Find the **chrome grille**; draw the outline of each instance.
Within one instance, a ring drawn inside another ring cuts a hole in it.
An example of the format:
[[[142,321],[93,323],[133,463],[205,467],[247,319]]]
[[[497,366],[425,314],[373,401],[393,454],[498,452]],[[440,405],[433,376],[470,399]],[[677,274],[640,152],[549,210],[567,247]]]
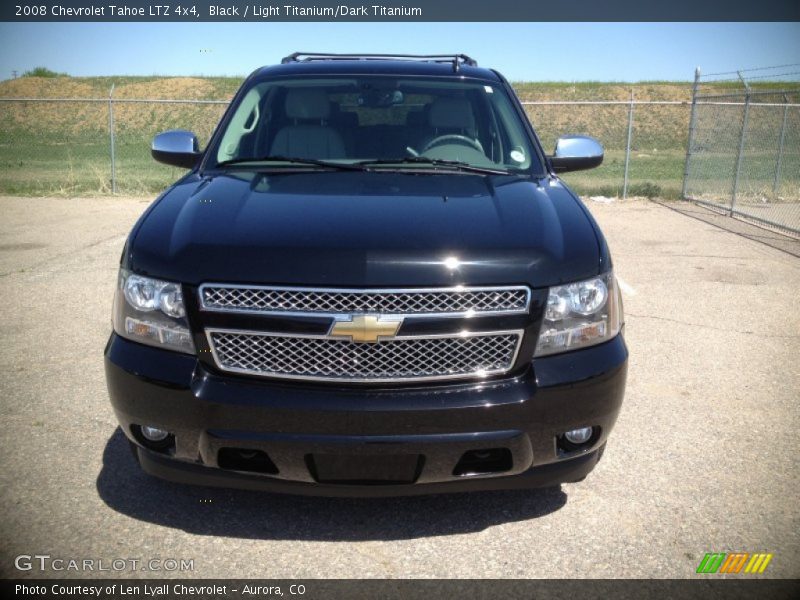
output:
[[[301,288],[212,284],[205,284],[200,287],[201,306],[204,310],[254,313],[330,315],[362,313],[426,316],[462,316],[476,314],[506,314],[527,312],[530,299],[530,289],[524,286],[483,288],[479,287],[375,290],[324,288]]]
[[[522,331],[510,331],[452,336],[403,336],[375,343],[356,343],[324,336],[307,336],[232,330],[217,330],[207,329],[206,334],[216,363],[221,370],[270,377],[353,382],[404,381],[474,377],[504,373],[512,368],[522,337]]]

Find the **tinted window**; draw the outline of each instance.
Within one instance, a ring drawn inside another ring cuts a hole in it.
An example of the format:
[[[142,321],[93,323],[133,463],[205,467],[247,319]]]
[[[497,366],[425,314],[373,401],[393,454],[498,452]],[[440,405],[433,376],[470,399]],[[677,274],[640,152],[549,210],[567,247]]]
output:
[[[465,162],[476,166],[515,170],[541,169],[518,113],[502,87],[479,82],[448,79],[380,76],[376,77],[337,77],[270,80],[255,84],[242,97],[226,124],[220,141],[212,151],[212,158],[218,162],[275,156],[348,162],[401,159],[414,156]]]

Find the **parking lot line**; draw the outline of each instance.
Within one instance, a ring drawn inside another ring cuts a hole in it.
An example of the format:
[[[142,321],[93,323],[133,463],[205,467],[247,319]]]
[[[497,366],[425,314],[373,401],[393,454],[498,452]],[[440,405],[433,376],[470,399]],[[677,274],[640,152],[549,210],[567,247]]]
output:
[[[637,293],[635,289],[627,283],[621,278],[617,276],[617,281],[622,291],[627,295],[631,296],[635,296]]]

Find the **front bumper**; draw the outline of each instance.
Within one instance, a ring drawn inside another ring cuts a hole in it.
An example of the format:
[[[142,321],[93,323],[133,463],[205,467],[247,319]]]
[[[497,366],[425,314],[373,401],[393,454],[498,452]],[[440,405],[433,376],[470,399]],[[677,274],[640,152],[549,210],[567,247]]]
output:
[[[194,357],[140,345],[112,334],[105,352],[105,370],[112,404],[124,434],[136,444],[141,467],[152,475],[184,483],[317,495],[398,495],[549,486],[582,479],[595,467],[618,415],[624,392],[628,355],[622,336],[595,347],[535,360],[525,372],[514,377],[480,382],[385,388],[304,384],[261,380],[214,373]],[[221,452],[265,452],[271,468],[258,473],[220,461]],[[137,425],[153,425],[174,433],[174,444],[160,452],[143,448]],[[593,425],[596,433],[587,445],[577,450],[561,448],[556,440],[563,431]],[[460,468],[466,454],[488,450],[502,453],[505,461],[495,462],[492,471]],[[334,473],[342,461],[367,465],[364,481],[351,474],[338,480]],[[383,464],[388,472],[400,464],[401,477],[380,473]]]

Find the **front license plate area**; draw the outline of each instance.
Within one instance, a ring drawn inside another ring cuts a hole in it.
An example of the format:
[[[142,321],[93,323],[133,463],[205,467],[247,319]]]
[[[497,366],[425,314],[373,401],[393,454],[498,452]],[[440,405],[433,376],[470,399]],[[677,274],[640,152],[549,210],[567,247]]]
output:
[[[315,480],[320,483],[362,485],[413,484],[419,476],[424,458],[421,454],[384,454],[380,455],[326,454],[314,454],[307,456],[308,467]]]

